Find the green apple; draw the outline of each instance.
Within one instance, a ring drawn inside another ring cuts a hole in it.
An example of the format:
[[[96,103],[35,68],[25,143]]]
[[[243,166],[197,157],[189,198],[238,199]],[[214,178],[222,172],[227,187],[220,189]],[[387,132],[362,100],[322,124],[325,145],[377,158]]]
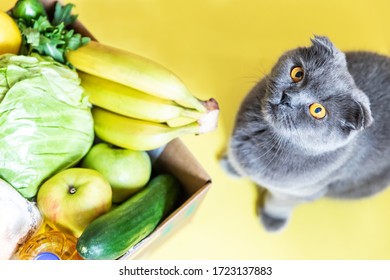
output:
[[[79,237],[87,225],[99,216],[109,211],[112,203],[112,189],[107,180],[97,170],[82,168],[71,168],[62,171],[56,174],[43,183],[40,187],[37,194],[37,205],[49,226],[64,232],[70,233],[76,237]]]
[[[109,182],[111,186],[113,194],[112,197],[112,202],[117,203],[121,203],[145,186],[149,180],[151,175],[152,167],[151,161],[149,155],[144,151],[135,151],[114,146],[104,142],[95,144],[84,158],[82,162],[82,167],[94,169],[100,172]]]

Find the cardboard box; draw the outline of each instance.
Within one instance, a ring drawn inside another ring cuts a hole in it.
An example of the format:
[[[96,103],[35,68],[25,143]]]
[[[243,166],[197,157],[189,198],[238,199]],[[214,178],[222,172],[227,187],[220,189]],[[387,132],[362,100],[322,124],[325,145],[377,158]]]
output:
[[[196,211],[211,185],[211,178],[181,141],[176,139],[166,145],[156,160],[153,165],[154,169],[159,172],[168,172],[175,176],[181,183],[184,189],[185,196],[181,205],[163,221],[159,225],[152,233],[127,252],[121,259],[141,259],[158,246],[167,237],[173,235],[175,231],[191,221],[191,219]],[[76,22],[74,26],[77,32],[95,39],[92,35],[80,22]],[[42,0],[49,14],[53,11],[55,0]]]
[[[185,193],[184,202],[170,215],[163,221],[159,225],[152,234],[139,243],[126,254],[122,259],[140,259],[152,250],[158,247],[161,242],[180,228],[191,221],[191,219],[205,196],[211,185],[211,179],[210,177],[182,142],[178,138],[169,143],[165,148],[154,164],[154,168],[160,172],[167,172],[172,174],[178,178],[184,189]]]

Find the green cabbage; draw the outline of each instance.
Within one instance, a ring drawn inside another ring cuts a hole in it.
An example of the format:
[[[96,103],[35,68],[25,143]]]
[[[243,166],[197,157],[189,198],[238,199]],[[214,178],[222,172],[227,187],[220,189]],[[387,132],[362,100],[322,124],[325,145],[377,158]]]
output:
[[[47,179],[59,171],[75,165],[88,152],[94,141],[93,119],[90,111],[91,107],[84,94],[77,73],[69,68],[51,59],[37,55],[31,56],[25,56],[6,54],[0,56],[0,177],[8,182],[26,198],[31,200],[35,197],[40,185]]]

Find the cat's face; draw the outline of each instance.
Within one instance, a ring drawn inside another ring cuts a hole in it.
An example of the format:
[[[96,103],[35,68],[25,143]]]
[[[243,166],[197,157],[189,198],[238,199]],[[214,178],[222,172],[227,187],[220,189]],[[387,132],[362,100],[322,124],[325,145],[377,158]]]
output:
[[[281,57],[267,78],[267,88],[262,112],[265,118],[274,130],[293,141],[298,145],[317,152],[335,149],[344,145],[358,132],[372,123],[369,101],[366,95],[356,87],[354,80],[348,71],[345,55],[334,47],[332,43],[325,37],[316,37],[312,40],[313,46],[306,48],[299,48],[288,52]]]

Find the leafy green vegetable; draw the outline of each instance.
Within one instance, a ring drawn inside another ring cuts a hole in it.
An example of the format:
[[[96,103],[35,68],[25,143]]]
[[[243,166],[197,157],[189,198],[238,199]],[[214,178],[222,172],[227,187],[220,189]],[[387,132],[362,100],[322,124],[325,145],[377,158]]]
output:
[[[90,109],[91,106],[84,95],[77,73],[66,66],[59,63],[48,57],[42,57],[36,53],[31,56],[21,56],[6,54],[0,56],[0,177],[8,182],[26,198],[30,199],[34,198],[42,182],[59,171],[74,165],[88,152],[94,140],[93,121]]]
[[[53,18],[50,22],[42,4],[39,0],[18,0],[13,9],[11,15],[16,20],[22,35],[22,44],[20,54],[25,55],[29,55],[35,51],[42,55],[47,55],[62,63],[67,64],[65,53],[70,50],[75,50],[91,40],[87,37],[83,37],[72,29],[67,28],[76,21],[77,15],[70,14],[74,5],[69,3],[63,6],[58,2],[56,4]]]

